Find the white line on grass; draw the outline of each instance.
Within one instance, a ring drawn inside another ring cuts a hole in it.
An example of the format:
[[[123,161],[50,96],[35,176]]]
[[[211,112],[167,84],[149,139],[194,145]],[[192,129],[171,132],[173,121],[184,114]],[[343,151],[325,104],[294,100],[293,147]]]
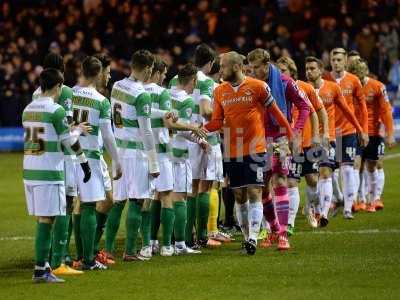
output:
[[[400,153],[394,153],[396,154],[385,155],[383,159],[385,160],[389,160],[391,159],[400,157]]]
[[[310,231],[299,231],[294,234],[298,235],[316,234],[327,235],[334,235],[353,234],[357,234],[361,235],[366,234],[382,234],[391,233],[400,234],[400,228],[395,228],[391,229],[368,229],[354,230],[332,231],[323,230],[317,231],[318,230]],[[14,241],[29,240],[33,240],[34,238],[35,237],[27,236],[16,236],[14,237],[0,237],[0,241]]]

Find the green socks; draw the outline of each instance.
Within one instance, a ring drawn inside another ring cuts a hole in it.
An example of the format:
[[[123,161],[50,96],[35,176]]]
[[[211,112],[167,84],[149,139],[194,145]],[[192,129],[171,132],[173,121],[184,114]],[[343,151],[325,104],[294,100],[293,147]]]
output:
[[[185,232],[187,220],[187,210],[186,203],[185,201],[181,201],[179,202],[175,202],[174,204],[175,220],[174,231],[175,235],[175,239],[178,243],[179,242],[185,241]]]
[[[122,212],[124,208],[126,201],[122,201],[120,202],[116,202],[113,206],[108,215],[106,225],[105,244],[105,248],[107,252],[112,253],[115,251],[115,241],[118,230],[119,229]]]
[[[210,198],[210,194],[208,193],[201,193],[198,195],[197,202],[197,236],[199,240],[206,240],[207,238],[207,228],[209,213]]]
[[[196,202],[197,202],[195,197],[188,197],[187,200],[187,222],[185,232],[185,236],[186,236],[185,240],[188,245],[193,245],[193,235],[192,235],[194,224],[195,226],[196,214]]]
[[[81,214],[73,214],[73,227],[75,243],[76,247],[76,251],[77,259],[80,260],[83,258],[83,248],[81,234],[80,226],[81,220]]]
[[[52,250],[51,263],[51,267],[54,269],[58,268],[62,262],[64,258],[67,241],[68,233],[68,220],[67,216],[56,216],[53,229]]]
[[[143,247],[151,246],[150,245],[150,237],[151,219],[151,212],[149,211],[143,211],[141,212],[142,214],[141,231],[143,242]]]
[[[162,201],[156,200],[152,200],[150,209],[151,215],[151,234],[150,236],[151,240],[157,240],[157,237],[160,225],[161,202]]]
[[[109,215],[99,212],[96,209],[96,218],[97,224],[95,236],[94,247],[94,253],[97,254],[97,253],[100,249],[99,248],[100,241],[103,234],[105,225],[107,220],[107,216]]]
[[[86,264],[91,264],[94,259],[94,243],[96,231],[96,219],[95,202],[91,203],[81,203],[81,220],[80,224],[81,236],[83,248],[83,262]]]
[[[126,219],[126,227],[127,235],[126,239],[125,248],[126,254],[131,255],[136,254],[136,247],[138,232],[142,221],[141,206],[137,201],[131,200],[129,202],[128,211]]]
[[[46,262],[49,258],[50,249],[51,243],[51,238],[52,224],[42,223],[38,222],[37,225],[36,237],[35,244],[35,250],[36,262],[35,262],[37,266],[44,267]]]
[[[171,244],[171,239],[174,227],[175,213],[174,209],[170,208],[161,208],[161,216],[160,216],[162,227],[162,232],[163,246],[170,246]]]

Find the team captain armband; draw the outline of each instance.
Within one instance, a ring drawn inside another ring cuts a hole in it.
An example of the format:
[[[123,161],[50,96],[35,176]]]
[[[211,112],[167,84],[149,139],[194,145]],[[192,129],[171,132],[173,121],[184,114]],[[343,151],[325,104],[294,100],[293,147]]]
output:
[[[264,103],[265,107],[267,107],[271,105],[274,101],[274,99],[272,95],[271,91],[269,87],[266,83],[264,83],[264,87],[266,96]]]

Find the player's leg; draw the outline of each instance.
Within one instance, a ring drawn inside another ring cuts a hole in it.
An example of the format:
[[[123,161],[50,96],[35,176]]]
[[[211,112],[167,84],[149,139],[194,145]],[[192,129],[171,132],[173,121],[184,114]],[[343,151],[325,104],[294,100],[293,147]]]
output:
[[[150,244],[152,248],[152,253],[155,254],[159,252],[159,248],[158,233],[160,228],[161,220],[161,213],[162,207],[161,192],[157,192],[154,199],[151,201],[150,208],[151,223],[150,226]]]
[[[354,175],[354,186],[355,200],[351,209],[355,212],[361,211],[360,210],[360,202],[358,198],[361,181],[362,154],[362,150],[360,146],[358,144],[356,150],[356,155],[354,161],[353,169]]]
[[[341,137],[341,151],[342,155],[340,165],[340,169],[342,182],[342,186],[344,199],[344,218],[350,220],[354,218],[352,214],[352,207],[356,197],[355,188],[357,181],[354,175],[354,160],[356,152],[357,137],[354,134]]]
[[[301,176],[303,172],[303,168],[305,157],[303,153],[298,156],[292,157],[291,162],[289,167],[288,182],[289,209],[288,226],[287,232],[289,236],[293,235],[294,231],[295,220],[299,206],[300,202],[300,196],[298,186],[299,181],[301,180]]]
[[[380,200],[378,185],[379,180],[378,165],[379,160],[383,157],[384,153],[384,144],[383,139],[379,136],[371,136],[368,144],[365,150],[365,155],[366,163],[368,188],[367,205],[367,212],[374,212],[378,209],[383,209],[383,204]]]
[[[122,158],[122,166],[123,170],[122,177],[117,180],[113,180],[113,199],[114,203],[113,206],[109,212],[106,224],[105,235],[105,249],[108,255],[115,253],[115,241],[118,230],[120,225],[121,217],[124,208],[128,198],[128,187],[126,179],[128,175],[129,170],[124,167],[129,164],[129,160]],[[115,172],[115,170],[112,171]]]
[[[83,181],[84,174],[80,168],[77,168],[78,190],[81,202],[80,205],[81,214],[80,221],[80,232],[83,249],[83,263],[82,268],[88,270],[104,270],[108,268],[101,263],[95,260],[94,251],[94,245],[97,225],[96,214],[96,202],[105,200],[105,193],[103,177],[100,161],[96,159],[88,159],[91,170],[91,177],[89,181],[85,183]]]
[[[160,252],[161,256],[173,256],[174,250],[171,245],[171,241],[174,228],[175,217],[175,213],[173,200],[171,191],[167,191],[165,192],[160,192],[161,208],[160,217],[160,221],[162,225],[162,246]]]
[[[142,220],[140,228],[140,230],[142,237],[142,248],[140,251],[140,256],[149,259],[152,257],[152,250],[150,242],[151,236],[151,213],[150,211],[151,199],[145,199],[143,203],[142,210]]]
[[[185,240],[187,245],[191,247],[194,246],[195,240],[194,242],[193,236],[194,238],[193,232],[196,222],[197,209],[198,195],[198,189],[200,181],[199,179],[193,179],[192,182],[192,193],[187,196],[187,202],[186,200],[187,210],[187,222],[185,232]]]
[[[233,192],[229,185],[229,177],[225,176],[223,185],[222,190],[222,198],[225,210],[225,217],[223,225],[224,230],[233,230],[235,225],[234,213],[234,209],[235,203]]]
[[[104,231],[109,211],[110,211],[113,206],[113,198],[111,178],[108,171],[108,167],[102,155],[100,159],[101,168],[103,176],[104,187],[106,195],[106,199],[104,201],[100,201],[96,203],[96,217],[97,223],[95,239],[94,249],[97,260],[105,264],[112,264],[116,262],[112,259],[107,257],[107,254],[104,250],[100,251],[100,241]]]
[[[377,167],[378,172],[377,185],[377,196],[382,205],[382,209],[383,207],[383,203],[382,196],[384,188],[385,180],[385,176],[383,164],[383,158],[381,158],[378,160]]]
[[[57,275],[70,275],[81,274],[82,272],[73,270],[66,265],[67,255],[70,262],[69,252],[70,226],[72,226],[72,216],[73,198],[77,196],[76,173],[75,169],[76,167],[74,161],[70,159],[66,159],[64,163],[65,182],[66,200],[66,216],[56,216],[53,227],[52,248],[50,265]]]
[[[134,261],[141,260],[137,254],[137,239],[139,230],[142,220],[142,201],[139,199],[129,198],[127,215],[126,218],[126,230],[125,251],[123,257],[124,261]]]
[[[317,228],[318,226],[318,222],[315,216],[314,212],[313,207],[319,207],[319,195],[317,191],[318,179],[318,173],[316,174],[309,174],[305,175],[306,185],[306,194],[305,215],[307,220],[309,224],[312,228]]]
[[[201,174],[201,167],[203,151],[198,144],[190,143],[189,148],[189,159],[192,172],[192,192],[188,194],[186,202],[187,208],[187,223],[185,232],[186,238],[186,244],[190,246],[190,247],[194,246],[193,234],[196,223],[198,200],[199,195],[198,192],[200,182]]]
[[[332,174],[335,168],[336,164],[336,146],[334,142],[331,142],[329,149],[324,149],[321,153],[321,160],[319,170],[318,188],[318,192],[319,206],[321,211],[320,218],[320,226],[324,227],[328,225],[328,216],[330,207],[332,202],[333,194],[333,189]]]
[[[196,253],[201,253],[200,251],[194,250],[187,246],[185,241],[188,228],[187,224],[188,216],[186,198],[188,194],[192,193],[192,172],[191,165],[189,159],[185,159],[184,161],[175,162],[173,165],[174,177],[174,186],[172,195],[172,199],[174,207],[175,222],[174,224],[175,246],[175,253],[176,255]]]
[[[368,191],[367,185],[368,175],[366,167],[365,157],[363,152],[363,154],[360,169],[360,184],[358,194],[358,204],[356,208],[357,211],[365,211],[366,209],[366,203],[367,189]]]
[[[76,258],[73,263],[73,267],[76,268],[81,268],[83,256],[83,248],[81,234],[80,228],[81,216],[80,201],[78,197],[74,197],[73,208],[73,228],[75,244],[76,252]]]
[[[65,192],[64,185],[52,185],[25,185],[25,192],[29,215],[37,216],[36,234],[35,237],[35,265],[33,279],[34,282],[44,282],[55,283],[64,282],[64,280],[57,278],[51,271],[48,265],[51,243],[53,222],[55,217],[61,215],[65,215],[65,209],[66,205],[65,198]]]

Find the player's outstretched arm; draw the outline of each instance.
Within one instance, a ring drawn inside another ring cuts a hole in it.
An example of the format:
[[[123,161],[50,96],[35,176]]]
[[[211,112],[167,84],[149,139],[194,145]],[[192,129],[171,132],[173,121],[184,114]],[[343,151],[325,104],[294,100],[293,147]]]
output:
[[[122,175],[122,169],[119,158],[115,139],[112,129],[111,124],[111,120],[107,120],[100,122],[99,126],[103,139],[105,148],[110,155],[114,164],[115,164],[116,175],[113,179],[118,180]]]

